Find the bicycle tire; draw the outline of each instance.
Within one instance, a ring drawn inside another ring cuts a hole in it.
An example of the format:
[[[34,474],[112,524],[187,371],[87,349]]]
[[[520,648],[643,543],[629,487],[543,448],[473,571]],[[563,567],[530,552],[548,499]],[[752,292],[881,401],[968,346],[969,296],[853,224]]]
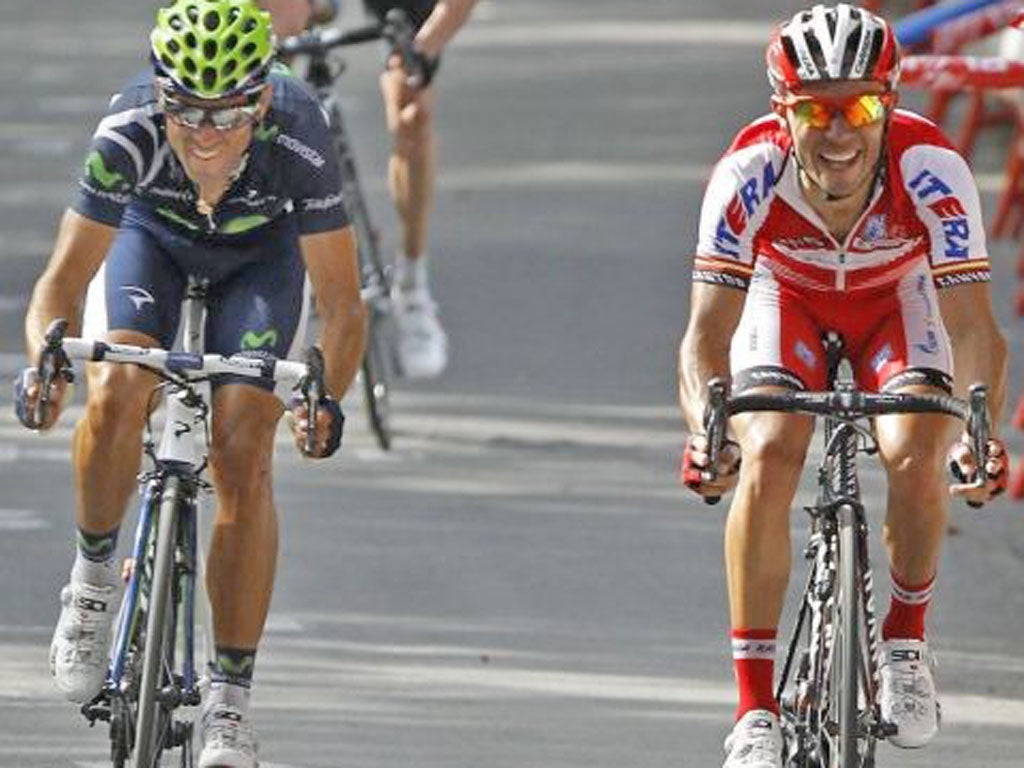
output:
[[[838,640],[834,648],[833,669],[836,686],[830,691],[838,730],[835,741],[837,747],[835,758],[831,762],[835,768],[861,768],[859,744],[859,715],[860,657],[859,614],[860,594],[857,573],[857,517],[855,507],[844,503],[838,508],[837,586],[837,602],[839,621],[837,628]]]
[[[159,503],[158,519],[148,603],[142,669],[138,698],[132,768],[157,768],[162,750],[169,721],[158,696],[163,683],[166,642],[174,639],[168,637],[169,614],[168,609],[173,571],[173,560],[178,516],[182,494],[178,478],[172,476],[167,478]]]
[[[361,291],[369,309],[366,347],[361,365],[363,388],[369,424],[382,450],[390,450],[393,438],[390,416],[390,399],[392,362],[396,356],[389,336],[391,313],[390,283],[387,272],[380,255],[378,234],[372,223],[344,120],[336,101],[331,100],[323,103],[329,115],[335,153],[338,158],[343,190],[356,239]]]
[[[391,448],[392,436],[390,413],[390,352],[383,337],[385,319],[379,311],[371,307],[367,343],[362,364],[362,381],[369,422],[381,449],[386,451]]]

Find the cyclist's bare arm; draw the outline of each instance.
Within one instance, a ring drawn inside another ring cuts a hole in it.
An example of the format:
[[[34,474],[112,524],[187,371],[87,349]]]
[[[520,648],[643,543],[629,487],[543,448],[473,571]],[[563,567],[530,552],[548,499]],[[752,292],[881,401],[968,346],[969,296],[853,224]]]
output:
[[[991,480],[985,489],[974,488],[968,483],[951,485],[951,493],[975,502],[984,502],[1005,486],[1006,458],[1005,450],[997,438],[999,421],[1005,401],[1007,370],[1007,344],[993,314],[989,286],[984,283],[970,283],[939,290],[939,302],[942,319],[950,338],[955,364],[955,393],[963,398],[970,384],[977,382],[986,383],[989,388],[988,399],[994,444],[989,443],[994,454],[989,457],[988,472],[1001,476],[999,480]],[[950,454],[969,475],[974,470],[974,458],[964,443],[958,443]]]
[[[467,21],[477,0],[439,0],[431,13],[416,36],[415,45],[420,52],[430,57],[435,57],[439,55],[447,44]]]
[[[746,294],[736,289],[694,282],[691,293],[689,322],[680,346],[679,365],[679,396],[685,419],[692,433],[702,432],[706,396],[707,382],[714,377],[729,377],[729,352],[731,339],[740,320]]]
[[[361,363],[366,341],[366,312],[360,293],[360,279],[353,232],[350,226],[342,229],[302,236],[300,240],[300,248],[316,299],[316,307],[321,323],[319,345],[323,351],[325,364],[325,382],[328,394],[337,399],[341,398],[351,383]]]
[[[45,270],[36,283],[27,312],[25,328],[27,352],[30,360],[35,361],[42,347],[45,333],[50,322],[56,318],[68,318],[70,335],[79,335],[82,306],[89,283],[104,260],[116,233],[115,228],[97,222],[69,209],[65,213],[60,224],[53,252]]]
[[[1004,405],[1007,373],[1007,345],[994,316],[989,288],[986,283],[971,283],[938,291],[941,315],[953,348],[955,364],[955,393],[962,398],[972,383],[983,382],[989,386],[989,404],[994,428]]]
[[[82,304],[90,281],[102,263],[112,242],[116,229],[92,220],[68,209],[62,218],[53,252],[45,270],[35,285],[26,316],[25,327],[26,349],[31,366],[36,365],[44,345],[44,337],[50,322],[56,318],[69,318],[71,333],[79,333]],[[48,391],[48,403],[36,427],[43,429],[51,427],[59,417],[66,387],[64,377],[56,377]],[[27,369],[23,374],[24,402],[30,411],[35,409],[40,389],[34,371]]]
[[[746,294],[736,289],[694,282],[691,292],[690,316],[688,326],[680,346],[679,363],[679,399],[690,433],[684,452],[681,473],[682,482],[708,499],[717,499],[735,484],[739,458],[738,446],[732,444],[722,454],[717,472],[709,477],[702,472],[708,465],[708,445],[704,435],[704,417],[707,400],[707,382],[715,377],[729,378],[729,344],[741,317]]]

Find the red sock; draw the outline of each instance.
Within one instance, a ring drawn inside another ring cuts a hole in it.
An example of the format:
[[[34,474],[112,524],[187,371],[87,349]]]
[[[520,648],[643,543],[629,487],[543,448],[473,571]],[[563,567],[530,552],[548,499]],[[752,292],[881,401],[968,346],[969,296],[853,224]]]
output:
[[[910,639],[923,640],[925,635],[925,615],[933,593],[935,577],[920,585],[912,585],[905,582],[893,572],[891,572],[892,594],[889,611],[882,628],[883,640],[896,639]]]
[[[777,629],[733,629],[731,633],[734,671],[739,693],[739,702],[736,712],[736,720],[740,719],[748,712],[755,709],[765,709],[778,714],[779,708],[773,690]]]

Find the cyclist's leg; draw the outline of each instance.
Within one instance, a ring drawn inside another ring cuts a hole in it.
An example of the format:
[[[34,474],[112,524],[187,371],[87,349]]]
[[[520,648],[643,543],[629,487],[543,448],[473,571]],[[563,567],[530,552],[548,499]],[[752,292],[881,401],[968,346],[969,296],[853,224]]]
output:
[[[216,657],[212,673],[213,682],[204,706],[201,733],[203,745],[199,766],[255,765],[256,746],[248,711],[253,669],[271,598],[277,555],[277,516],[273,500],[272,463],[275,429],[283,410],[281,400],[270,388],[225,376],[214,382],[210,463],[217,503],[207,567],[207,589],[212,606]],[[303,342],[309,294],[294,227],[283,222],[257,236],[261,244],[249,244],[249,263],[211,286],[206,339],[210,352],[292,357]]]
[[[254,650],[260,638],[270,600],[277,541],[276,515],[272,499],[271,466],[275,428],[283,410],[280,398],[267,388],[225,377],[215,381],[210,462],[218,505],[208,566],[207,582],[214,615],[214,631],[217,647]],[[310,295],[294,229],[283,227],[266,236],[270,243],[262,247],[265,258],[255,259],[228,278],[211,286],[207,330],[207,348],[219,354],[267,354],[283,358],[293,355],[303,343]]]
[[[946,452],[954,437],[955,420],[946,416],[930,414],[879,417],[876,427],[881,459],[888,475],[888,510],[883,533],[894,574],[902,584],[924,585],[934,578],[946,524],[949,503],[946,485]],[[948,393],[952,384],[952,352],[938,312],[938,301],[929,275],[919,270],[903,278],[891,304],[888,316],[865,343],[858,355],[857,374],[860,385],[869,390]]]
[[[938,710],[929,649],[925,641],[925,617],[931,597],[946,528],[949,504],[945,476],[946,453],[957,428],[953,419],[940,415],[917,414],[879,418],[876,427],[880,455],[888,477],[888,508],[883,533],[889,555],[893,589],[890,608],[881,630],[883,635],[880,701],[882,718],[897,725],[898,730],[891,740],[897,746],[916,747],[925,745],[938,731]],[[864,347],[857,372],[864,388],[892,391],[947,393],[951,387],[952,353],[938,313],[938,303],[930,277],[923,271],[905,277],[895,298],[893,312]]]
[[[402,227],[402,255],[414,262],[426,252],[429,217],[433,202],[436,155],[435,150],[434,121],[435,95],[433,86],[418,91],[407,87],[404,81],[404,73],[400,68],[382,72],[380,79],[387,126],[392,139],[392,151],[389,163],[389,184],[392,196]]]
[[[278,38],[282,38],[299,34],[307,28],[312,16],[312,5],[310,0],[259,0],[260,6],[271,14],[274,31]]]
[[[118,529],[136,481],[141,455],[141,431],[153,382],[151,375],[127,366],[91,364],[87,366],[88,396],[83,416],[76,426],[73,449],[78,545],[69,585],[61,592],[63,608],[51,649],[52,670],[58,685],[71,700],[84,701],[96,694],[103,681],[110,624],[120,586],[120,570],[114,562]],[[103,266],[89,288],[83,336],[144,345],[170,342],[176,322],[180,298],[180,281],[154,237],[136,224],[128,213]]]
[[[141,455],[141,432],[155,376],[135,367],[111,364],[89,364],[86,368],[88,392],[84,414],[76,428],[73,458],[78,496],[76,520],[85,531],[102,532],[118,524],[135,486]],[[87,298],[83,330],[84,336],[145,346],[172,344],[179,315],[184,281],[155,238],[128,213],[103,266],[91,284]]]
[[[799,482],[814,423],[809,417],[764,413],[735,418],[731,422],[741,446],[742,462],[738,483],[726,526],[726,561],[735,670],[740,692],[737,718],[754,709],[777,711],[773,688],[774,643],[790,570],[789,508]],[[731,366],[734,373],[734,390],[767,392],[823,385],[823,365],[819,330],[803,309],[801,302],[780,288],[767,272],[752,284],[731,348]]]

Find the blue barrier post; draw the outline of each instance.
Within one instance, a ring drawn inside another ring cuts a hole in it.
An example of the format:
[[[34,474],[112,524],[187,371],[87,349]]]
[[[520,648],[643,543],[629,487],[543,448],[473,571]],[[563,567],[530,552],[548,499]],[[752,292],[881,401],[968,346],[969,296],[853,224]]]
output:
[[[925,42],[935,29],[950,21],[1003,0],[951,0],[913,13],[896,22],[894,26],[896,36],[900,44],[905,47]]]

